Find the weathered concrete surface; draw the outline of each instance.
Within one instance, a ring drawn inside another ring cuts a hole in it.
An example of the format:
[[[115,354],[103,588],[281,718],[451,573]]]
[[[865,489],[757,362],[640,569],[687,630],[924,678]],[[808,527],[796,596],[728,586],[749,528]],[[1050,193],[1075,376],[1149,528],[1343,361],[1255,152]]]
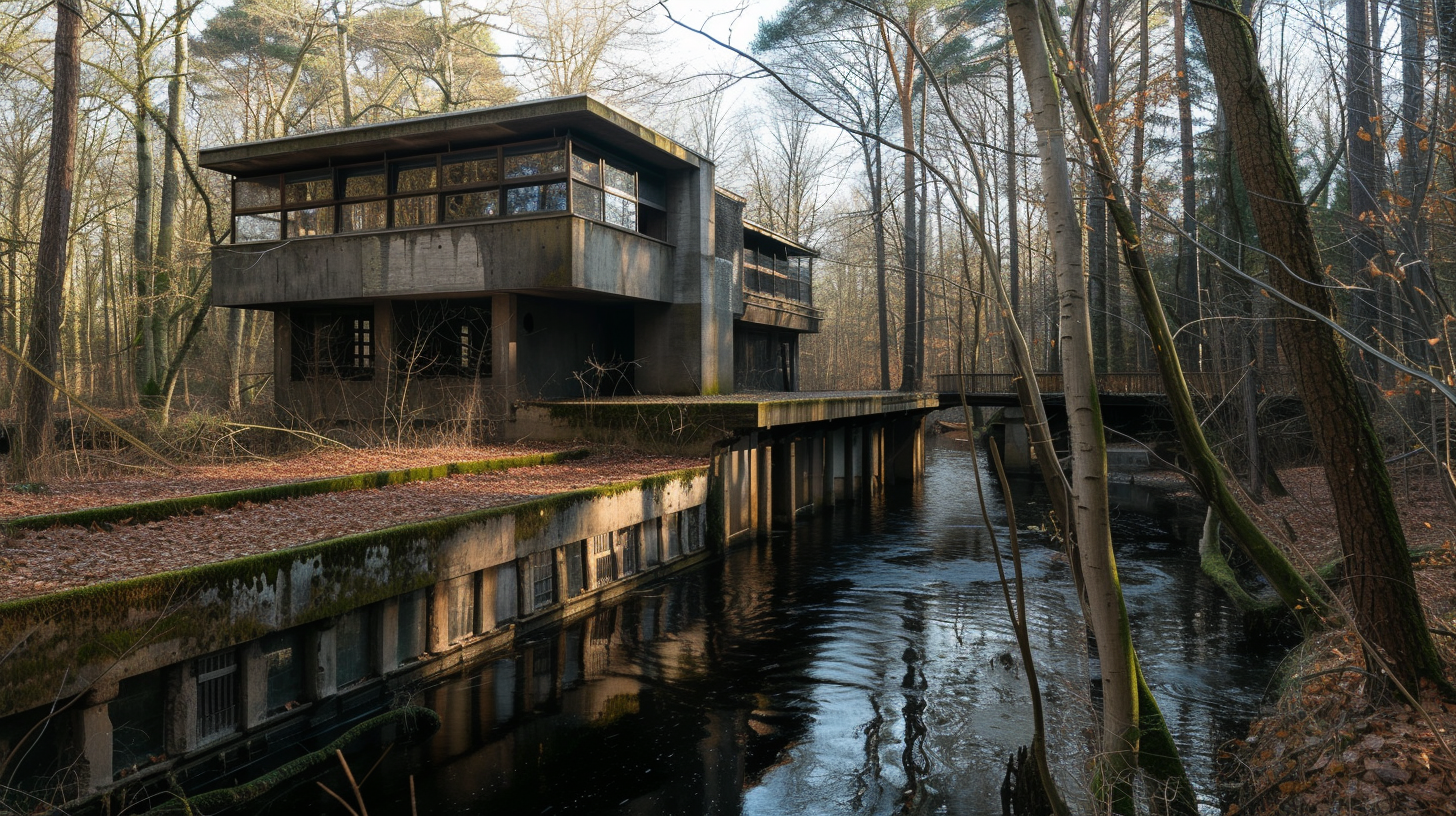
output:
[[[451,295],[465,298],[500,291],[550,291],[578,290],[660,302],[673,301],[675,291],[670,276],[674,248],[645,236],[564,214],[458,225],[447,224],[356,234],[349,233],[272,242],[218,245],[213,248],[213,295],[216,306],[255,307],[289,303]]]
[[[824,319],[824,311],[792,301],[775,298],[752,292],[743,292],[742,297],[743,307],[741,319],[742,322],[800,332],[818,332]]]
[[[101,678],[131,676],[244,643],[268,633],[322,620],[480,570],[512,564],[518,558],[571,541],[627,527],[661,515],[705,504],[708,488],[706,469],[693,469],[652,478],[566,493],[518,504],[387,529],[185,570],[99,585],[0,605],[0,641],[13,648],[0,670],[0,716],[7,716],[86,691]]]

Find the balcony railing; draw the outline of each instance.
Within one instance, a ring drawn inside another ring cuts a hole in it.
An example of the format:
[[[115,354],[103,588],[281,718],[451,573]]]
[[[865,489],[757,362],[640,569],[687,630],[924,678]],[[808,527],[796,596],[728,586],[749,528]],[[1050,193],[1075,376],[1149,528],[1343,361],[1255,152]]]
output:
[[[810,258],[796,258],[776,257],[746,248],[744,252],[743,283],[745,291],[812,306],[812,281]]]

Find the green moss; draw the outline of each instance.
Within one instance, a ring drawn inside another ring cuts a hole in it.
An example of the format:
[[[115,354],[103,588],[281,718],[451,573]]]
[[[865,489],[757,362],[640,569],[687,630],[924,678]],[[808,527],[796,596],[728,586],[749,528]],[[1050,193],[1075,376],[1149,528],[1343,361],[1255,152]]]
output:
[[[251,601],[252,596],[279,591],[279,575],[291,573],[298,563],[312,564],[320,581],[334,588],[328,596],[314,596],[305,610],[292,610],[287,625],[294,626],[328,618],[436,583],[436,546],[462,529],[506,516],[514,516],[518,541],[538,535],[555,514],[577,504],[638,489],[659,493],[674,482],[689,484],[706,470],[693,468],[635,480],[562,493],[518,503],[340,537],[306,545],[167,572],[0,603],[0,647],[10,649],[0,687],[0,712],[13,712],[37,705],[53,697],[64,673],[76,676],[90,666],[103,667],[141,645],[166,641],[185,643],[194,651],[220,648],[261,636],[275,627]]]
[[[245,502],[259,503],[322,494],[374,488],[442,478],[452,475],[474,474],[569,461],[586,457],[590,453],[586,448],[556,453],[536,454],[443,464],[437,466],[374,472],[169,499],[140,502],[18,518],[4,523],[3,531],[36,530],[59,526],[151,522],[204,509],[226,509]]]

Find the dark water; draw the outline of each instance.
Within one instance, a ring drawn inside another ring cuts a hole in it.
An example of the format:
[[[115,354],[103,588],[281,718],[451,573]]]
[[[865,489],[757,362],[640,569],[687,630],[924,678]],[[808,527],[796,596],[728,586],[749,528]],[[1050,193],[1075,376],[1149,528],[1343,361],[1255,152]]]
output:
[[[725,558],[636,592],[612,609],[523,645],[516,653],[418,689],[414,701],[438,710],[445,725],[430,738],[391,749],[362,788],[372,816],[410,813],[406,780],[414,775],[420,814],[677,814],[1000,813],[999,787],[1006,755],[1030,740],[1028,699],[991,552],[975,501],[971,456],[963,451],[935,450],[923,488],[884,503],[815,520],[772,542],[738,547]],[[1283,648],[1246,637],[1242,626],[1199,572],[1192,535],[1202,518],[1180,517],[1133,489],[1115,512],[1120,571],[1143,663],[1208,810],[1214,809],[1213,756],[1222,742],[1242,736]],[[1089,687],[1083,629],[1065,564],[1035,531],[1023,536],[1030,622],[1054,738],[1053,752],[1064,786],[1073,787],[1088,758]],[[249,809],[261,812],[343,813],[314,782],[345,792],[342,776],[333,770],[297,783]],[[1014,486],[1020,519],[1037,520],[1035,488]],[[376,764],[383,748],[372,744],[350,755],[357,774]],[[1004,526],[1005,513],[995,493],[991,518]]]

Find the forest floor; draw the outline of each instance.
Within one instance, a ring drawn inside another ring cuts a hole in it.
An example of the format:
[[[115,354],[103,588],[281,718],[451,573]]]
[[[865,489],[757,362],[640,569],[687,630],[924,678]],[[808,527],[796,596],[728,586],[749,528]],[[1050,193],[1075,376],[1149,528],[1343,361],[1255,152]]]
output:
[[[1252,723],[1246,740],[1229,746],[1225,759],[1238,794],[1227,814],[1313,814],[1318,813],[1451,814],[1456,797],[1456,705],[1441,700],[1432,686],[1418,689],[1419,709],[1399,702],[1373,706],[1365,693],[1369,677],[1357,635],[1348,627],[1323,632],[1305,641],[1281,666],[1277,699]],[[1450,679],[1456,680],[1456,521],[1456,514],[1442,495],[1434,474],[1396,470],[1391,474],[1411,549],[1424,553],[1414,565],[1418,590]],[[1291,495],[1250,506],[1287,540],[1292,539],[1295,559],[1311,565],[1324,564],[1340,554],[1329,492],[1319,467],[1282,470],[1279,477]],[[1349,591],[1340,591],[1341,601],[1349,607]]]
[[[707,464],[702,458],[648,455],[598,445],[585,459],[373,488],[238,505],[225,510],[207,510],[148,523],[60,527],[15,531],[0,540],[0,602],[64,589],[166,571],[301,545],[319,540],[517,502],[542,496]],[[5,494],[4,513],[10,516],[309,479],[345,474],[542,452],[554,448],[535,445],[321,453],[264,463],[185,468],[182,477],[144,478],[55,484],[47,494]]]

